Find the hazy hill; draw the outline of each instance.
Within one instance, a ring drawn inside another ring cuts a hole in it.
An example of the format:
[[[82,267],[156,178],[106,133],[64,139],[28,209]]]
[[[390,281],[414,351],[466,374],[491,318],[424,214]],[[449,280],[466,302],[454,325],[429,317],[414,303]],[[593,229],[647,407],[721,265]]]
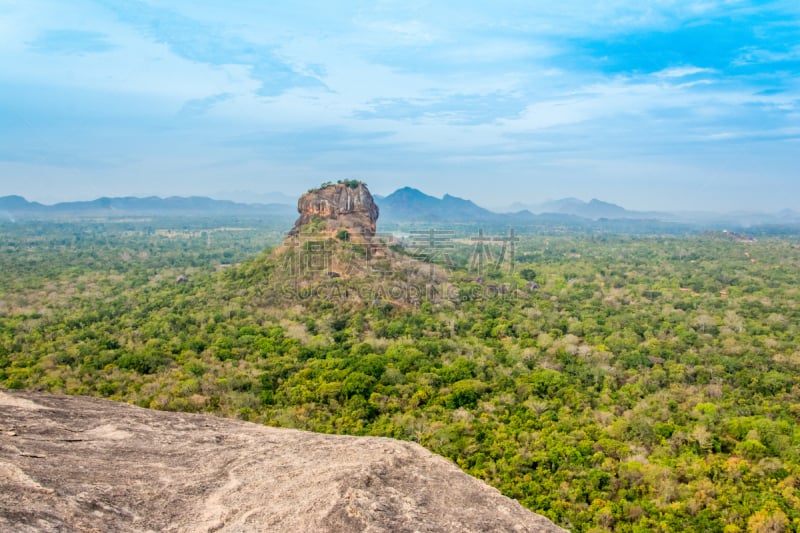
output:
[[[590,200],[589,203],[574,199],[570,199],[567,201],[561,201],[559,208],[545,210],[565,214],[569,214],[582,217],[595,219],[602,218],[628,218],[641,215],[637,213],[629,211],[618,205],[595,199]]]
[[[45,205],[35,202],[30,202],[19,196],[0,197],[0,210],[16,217],[38,216],[124,216],[141,214],[182,215],[280,215],[291,216],[295,213],[293,207],[281,204],[244,204],[223,200],[217,200],[205,197],[170,197],[166,198],[154,197],[124,197],[114,198],[104,197],[89,201],[64,202],[51,205]]]
[[[549,213],[575,216],[591,220],[606,219],[650,219],[667,220],[675,218],[668,213],[654,212],[648,212],[629,210],[616,204],[607,202],[597,199],[592,199],[588,202],[572,197],[543,202],[539,204],[532,204],[516,203],[502,210],[505,211],[514,211],[527,210],[533,213],[545,214]]]
[[[539,224],[543,223],[580,224],[581,220],[592,220],[607,219],[613,220],[636,219],[670,219],[668,214],[631,211],[615,204],[595,199],[587,202],[574,198],[567,198],[548,202],[538,205],[514,204],[502,212],[495,212],[477,205],[474,202],[447,194],[441,199],[426,194],[414,188],[406,187],[396,191],[389,196],[376,198],[385,222],[393,223],[402,222],[435,222],[509,224]]]
[[[37,210],[46,209],[45,205],[35,202],[29,202],[24,197],[16,195],[12,195],[10,196],[0,197],[0,209],[7,210]]]
[[[506,217],[483,208],[470,201],[447,194],[441,199],[431,196],[411,187],[404,187],[385,197],[376,199],[381,211],[382,220],[389,222],[458,222],[495,221]]]
[[[221,191],[213,195],[213,198],[224,200],[228,200],[239,203],[273,204],[295,205],[297,198],[280,192],[259,193],[245,190],[240,191],[236,191]]]

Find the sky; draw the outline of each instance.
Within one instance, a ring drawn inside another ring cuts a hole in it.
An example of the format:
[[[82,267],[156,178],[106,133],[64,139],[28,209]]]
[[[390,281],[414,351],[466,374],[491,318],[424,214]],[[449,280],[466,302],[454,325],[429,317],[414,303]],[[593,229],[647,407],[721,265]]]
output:
[[[795,0],[620,0],[374,1],[236,0],[0,0],[0,196],[14,194],[45,203],[110,196],[197,195],[255,201],[276,190],[294,197],[326,180],[361,179],[381,195],[407,185],[439,197],[448,192],[488,207],[538,203],[563,197],[596,198],[634,209],[726,211],[800,209],[800,3]]]

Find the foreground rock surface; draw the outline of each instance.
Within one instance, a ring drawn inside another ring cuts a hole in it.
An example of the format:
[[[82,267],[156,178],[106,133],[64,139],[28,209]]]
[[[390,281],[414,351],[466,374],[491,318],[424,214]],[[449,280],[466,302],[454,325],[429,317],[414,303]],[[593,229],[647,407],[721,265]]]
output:
[[[469,532],[561,532],[560,528],[457,469],[454,465],[414,444],[385,439],[331,436],[274,428],[208,416],[153,411],[97,399],[18,392],[0,392],[0,531],[30,532],[65,531],[163,531],[434,532],[438,531]]]

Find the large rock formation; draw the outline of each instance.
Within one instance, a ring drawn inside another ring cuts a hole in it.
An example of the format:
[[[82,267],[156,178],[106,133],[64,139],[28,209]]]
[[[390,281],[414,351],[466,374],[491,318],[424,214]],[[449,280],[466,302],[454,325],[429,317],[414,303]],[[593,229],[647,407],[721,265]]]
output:
[[[362,438],[322,435],[268,427],[208,416],[153,411],[97,399],[0,391],[0,531],[29,532],[171,531],[176,532],[236,531],[305,532],[560,532],[564,531],[417,445],[380,438]]]
[[[289,235],[299,235],[305,230],[311,228],[331,233],[344,229],[354,236],[362,236],[368,239],[375,235],[379,211],[370,192],[364,183],[355,181],[344,181],[334,184],[328,184],[304,194],[298,201],[298,211],[300,215]]]

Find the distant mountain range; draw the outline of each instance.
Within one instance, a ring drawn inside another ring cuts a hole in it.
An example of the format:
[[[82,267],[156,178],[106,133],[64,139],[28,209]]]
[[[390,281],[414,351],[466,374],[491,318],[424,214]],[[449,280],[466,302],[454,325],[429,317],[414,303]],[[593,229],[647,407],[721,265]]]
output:
[[[253,215],[292,216],[297,212],[293,207],[283,204],[246,204],[223,200],[217,200],[205,197],[170,197],[166,198],[152,197],[129,197],[111,198],[105,197],[90,201],[65,202],[52,205],[46,205],[36,202],[30,202],[20,196],[0,196],[0,214],[10,218],[35,216],[46,217],[71,216],[84,217],[99,216],[110,217],[140,215],[202,215],[206,214],[223,215]]]
[[[385,197],[375,197],[381,211],[381,219],[385,222],[435,222],[439,221],[463,222],[522,223],[529,221],[541,221],[545,219],[569,220],[575,218],[591,220],[612,219],[662,220],[675,219],[671,215],[664,213],[630,211],[620,206],[595,199],[585,202],[575,198],[567,198],[548,202],[538,205],[515,204],[508,208],[497,212],[478,206],[474,202],[445,194],[441,199],[428,195],[414,188],[404,187]]]
[[[295,205],[297,201],[297,197],[292,196],[279,192],[258,193],[251,191],[221,191],[214,194],[213,197],[222,200],[228,200],[239,203],[252,204],[272,204]]]
[[[535,204],[518,203],[496,212],[477,205],[472,201],[447,194],[440,198],[428,195],[415,188],[404,187],[385,197],[376,195],[375,199],[380,211],[380,224],[443,223],[534,226],[552,224],[579,226],[606,224],[613,228],[631,228],[641,222],[657,226],[686,224],[694,226],[723,228],[728,226],[742,228],[759,225],[800,225],[800,213],[790,210],[773,213],[740,212],[723,214],[699,212],[672,213],[632,211],[618,205],[595,199],[586,202],[572,197]],[[218,200],[205,197],[131,197],[111,198],[105,197],[90,201],[66,202],[49,205],[29,201],[20,196],[0,196],[0,221],[19,218],[76,217],[173,216],[225,215],[230,216],[266,216],[286,219],[288,224],[297,217],[296,204],[287,196],[275,193],[259,196],[280,201],[273,203],[241,203],[229,200]]]
[[[670,220],[675,218],[670,213],[634,211],[628,210],[618,205],[595,199],[586,202],[576,198],[571,197],[557,200],[552,200],[539,204],[530,204],[516,203],[504,209],[499,209],[500,212],[518,212],[524,210],[539,214],[548,213],[554,213],[571,215],[594,220],[605,219],[647,219]]]

